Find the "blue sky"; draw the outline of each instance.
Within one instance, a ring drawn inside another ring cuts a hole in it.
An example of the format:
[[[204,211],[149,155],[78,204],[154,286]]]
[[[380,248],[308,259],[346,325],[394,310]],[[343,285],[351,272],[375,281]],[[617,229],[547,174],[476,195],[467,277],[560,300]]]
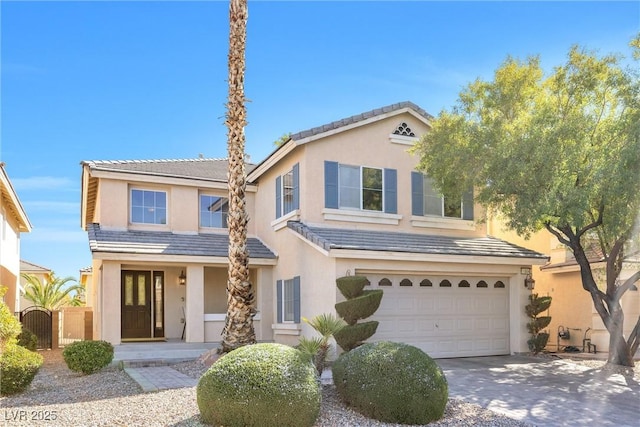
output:
[[[22,235],[22,259],[53,269],[58,275],[78,277],[78,270],[92,263],[86,234],[80,227],[80,161],[87,160],[145,159],[211,157],[226,158],[226,129],[223,121],[227,91],[228,3],[215,1],[109,2],[22,2],[0,1],[1,71],[0,156],[35,229]],[[545,69],[561,63],[571,45],[578,44],[603,52],[628,52],[627,43],[640,29],[640,2],[283,2],[249,1],[246,89],[248,103],[247,152],[256,163],[273,150],[273,142],[285,133],[299,131],[396,102],[411,100],[434,115],[453,105],[461,88],[478,77],[488,79],[509,54],[520,58],[539,54]]]

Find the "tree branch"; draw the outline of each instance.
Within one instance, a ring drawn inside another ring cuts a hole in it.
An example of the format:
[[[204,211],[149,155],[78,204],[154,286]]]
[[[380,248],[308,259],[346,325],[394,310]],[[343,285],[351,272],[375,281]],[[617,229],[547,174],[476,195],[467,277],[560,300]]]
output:
[[[576,232],[576,237],[581,238],[584,233],[601,225],[602,225],[602,220],[604,208],[604,204],[602,203],[601,203],[598,209],[598,216],[595,222],[593,222],[584,227],[580,230]]]
[[[548,221],[544,223],[546,229],[556,237],[562,243],[570,247],[571,247],[571,244],[567,237],[562,234],[551,225],[549,221]]]
[[[626,237],[621,237],[616,240],[613,245],[609,254],[605,254],[606,258],[606,272],[607,290],[607,294],[614,295],[615,289],[615,282],[619,275],[622,267],[622,263],[619,258],[623,249]]]
[[[640,280],[640,271],[638,271],[624,281],[625,282],[616,289],[614,294],[612,295],[618,300],[619,300],[625,292],[629,290],[634,284]]]
[[[640,316],[639,316],[635,326],[630,335],[627,341],[627,344],[630,350],[630,355],[634,356],[640,346]]]

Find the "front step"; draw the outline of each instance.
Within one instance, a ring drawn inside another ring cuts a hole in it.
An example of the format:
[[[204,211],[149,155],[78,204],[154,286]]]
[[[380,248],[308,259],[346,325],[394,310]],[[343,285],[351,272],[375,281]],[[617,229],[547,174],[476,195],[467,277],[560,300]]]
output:
[[[166,360],[162,359],[148,359],[144,360],[122,360],[121,363],[123,368],[135,368],[152,367],[167,366],[170,364]]]

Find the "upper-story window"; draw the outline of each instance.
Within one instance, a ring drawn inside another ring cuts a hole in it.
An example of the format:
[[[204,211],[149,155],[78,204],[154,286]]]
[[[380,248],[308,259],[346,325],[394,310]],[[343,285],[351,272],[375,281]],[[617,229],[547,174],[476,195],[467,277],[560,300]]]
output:
[[[432,216],[470,220],[473,220],[473,195],[472,191],[464,192],[462,200],[439,194],[436,190],[431,178],[419,172],[412,172],[412,214],[418,216]]]
[[[131,189],[131,223],[156,224],[167,224],[167,193],[163,191],[158,191],[135,189]]]
[[[397,171],[393,169],[386,169],[340,164],[336,162],[325,161],[325,208],[354,209],[392,213],[397,213]]]
[[[215,228],[227,228],[228,204],[228,199],[224,197],[201,194],[200,197],[200,227]]]
[[[296,163],[290,171],[276,178],[276,218],[278,218],[289,213],[299,208],[299,164]]]

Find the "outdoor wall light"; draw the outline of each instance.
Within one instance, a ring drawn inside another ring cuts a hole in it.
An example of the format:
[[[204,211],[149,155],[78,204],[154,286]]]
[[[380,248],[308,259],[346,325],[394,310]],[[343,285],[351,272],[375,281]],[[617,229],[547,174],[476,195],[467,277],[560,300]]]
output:
[[[535,280],[529,275],[525,278],[524,282],[524,286],[529,290],[533,290],[535,286]]]
[[[186,276],[184,272],[185,271],[181,271],[181,272],[178,278],[178,284],[181,285],[186,285]]]

